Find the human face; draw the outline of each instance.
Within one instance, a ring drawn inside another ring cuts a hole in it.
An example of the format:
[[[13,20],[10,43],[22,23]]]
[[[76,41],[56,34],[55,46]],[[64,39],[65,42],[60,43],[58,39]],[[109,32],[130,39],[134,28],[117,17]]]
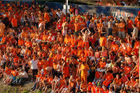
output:
[[[86,34],[89,32],[86,30],[85,33]]]

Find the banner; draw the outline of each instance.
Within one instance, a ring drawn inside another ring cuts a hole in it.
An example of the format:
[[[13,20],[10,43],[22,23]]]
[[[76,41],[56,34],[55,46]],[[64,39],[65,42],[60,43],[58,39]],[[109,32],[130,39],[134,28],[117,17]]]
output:
[[[133,20],[137,15],[138,11],[140,11],[140,8],[126,7],[110,7],[106,6],[108,7],[104,6],[94,6],[88,5],[90,6],[86,5],[79,5],[79,7],[80,11],[87,12],[91,13],[89,14],[95,13],[99,15],[99,14],[103,14],[109,16],[109,15],[113,15],[115,17],[119,18],[120,17],[127,18],[129,15]]]

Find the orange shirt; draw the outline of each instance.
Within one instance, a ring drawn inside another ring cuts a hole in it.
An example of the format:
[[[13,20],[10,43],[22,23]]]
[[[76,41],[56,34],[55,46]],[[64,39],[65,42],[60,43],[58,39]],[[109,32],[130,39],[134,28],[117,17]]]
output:
[[[112,44],[111,46],[111,50],[116,52],[119,48],[117,44]]]
[[[12,74],[11,73],[11,69],[10,69],[6,67],[5,73],[8,75]]]
[[[64,38],[64,43],[67,44],[70,42],[70,37],[68,36]]]
[[[19,39],[18,42],[19,47],[20,46],[24,45],[24,40]]]
[[[75,32],[79,31],[80,29],[79,23],[75,23],[74,25],[75,29]]]
[[[28,33],[24,31],[24,32],[21,33],[21,36],[27,38],[28,37]]]
[[[64,84],[65,86],[65,81],[66,80],[62,79],[60,81],[60,89]]]
[[[72,56],[73,55],[77,55],[77,50],[75,49],[71,51]]]
[[[132,20],[128,20],[127,23],[127,27],[132,29],[133,27],[132,28],[133,22]]]
[[[56,13],[53,9],[52,11],[53,17],[57,16],[56,15]]]
[[[80,56],[83,51],[82,49],[79,49],[77,53],[77,56]]]
[[[139,20],[136,24],[136,25],[139,31],[140,29],[140,22]]]
[[[103,93],[109,93],[109,90],[103,90]]]
[[[96,86],[92,86],[91,89],[91,93],[96,93]]]
[[[38,64],[37,64],[40,69],[42,68],[43,64],[43,62],[41,61],[39,61]]]
[[[101,72],[96,71],[95,76],[98,80],[99,79],[101,75]]]
[[[45,13],[44,15],[44,19],[48,21],[46,22],[50,22],[50,18],[48,13]]]
[[[88,50],[84,50],[85,56],[89,56],[89,51]]]
[[[139,41],[136,41],[134,45],[134,49],[139,49]]]
[[[130,55],[132,50],[131,43],[128,43],[126,47],[127,49],[127,54],[129,54]]]
[[[26,41],[25,44],[27,47],[32,47],[32,42],[28,41]]]
[[[103,88],[101,88],[97,87],[96,90],[97,88],[96,93],[103,93]]]
[[[16,17],[15,19],[14,17],[11,21],[13,27],[17,27],[18,26],[17,21]]]
[[[17,76],[18,74],[18,72],[14,70],[12,70],[11,73],[13,76]]]
[[[107,80],[110,80],[114,78],[112,74],[111,73],[107,73],[105,76],[106,81]]]
[[[136,25],[138,21],[138,16],[137,16],[134,21],[135,23]]]
[[[71,44],[71,45],[75,45],[77,41],[75,40],[77,39],[72,39],[70,40]]]
[[[93,86],[91,83],[89,86],[88,84],[87,91],[90,92],[91,92],[91,90]]]
[[[81,77],[84,77],[88,75],[89,66],[86,64],[81,64],[80,69],[82,69],[81,72]]]
[[[125,30],[125,23],[122,22],[118,24],[119,30],[118,31],[124,32]]]
[[[97,26],[98,30],[99,29],[103,27],[103,24],[102,23],[98,23]]]
[[[102,23],[98,23],[97,26],[98,31],[101,32],[102,32],[103,24]]]
[[[84,43],[83,40],[78,40],[78,45],[76,46],[80,47],[83,47]]]
[[[66,65],[63,69],[63,73],[64,77],[68,77],[69,75],[69,67],[67,66]]]
[[[106,45],[107,41],[106,37],[100,37],[100,42],[99,40],[100,44],[101,47]]]
[[[111,73],[107,73],[105,77],[106,80],[103,82],[103,85],[107,86],[106,87],[111,83],[113,78],[114,78],[112,74]]]
[[[121,79],[119,79],[115,78],[114,81],[115,84],[120,85],[121,85],[121,81],[122,83]]]
[[[16,57],[14,58],[14,62],[16,62],[20,59],[17,57]]]
[[[100,61],[99,63],[99,67],[102,68],[104,68],[106,66],[106,62]]]
[[[124,73],[127,74],[131,71],[131,67],[125,66],[124,69]]]
[[[53,69],[57,70],[57,64],[55,63],[53,63]]]
[[[84,22],[80,23],[79,22],[80,28],[80,30],[84,28],[85,26],[86,28],[86,23]]]
[[[31,50],[29,50],[27,49],[25,53],[25,54],[30,55],[31,55]]]

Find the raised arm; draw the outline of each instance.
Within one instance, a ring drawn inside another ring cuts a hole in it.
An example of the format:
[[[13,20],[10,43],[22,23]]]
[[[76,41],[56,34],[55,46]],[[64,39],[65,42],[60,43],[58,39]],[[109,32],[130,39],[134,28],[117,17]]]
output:
[[[81,31],[82,35],[83,34],[85,33],[83,32],[86,28],[85,26]]]
[[[90,33],[92,32],[88,29],[90,28],[86,29],[88,30],[88,35],[92,34]]]

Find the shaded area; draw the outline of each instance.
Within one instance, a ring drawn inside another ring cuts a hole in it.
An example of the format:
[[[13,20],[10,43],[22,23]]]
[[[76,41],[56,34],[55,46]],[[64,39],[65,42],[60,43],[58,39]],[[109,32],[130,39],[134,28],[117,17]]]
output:
[[[40,90],[30,91],[31,87],[35,84],[31,82],[28,82],[28,83],[21,87],[22,86],[9,86],[4,84],[2,80],[0,80],[0,93],[42,93]],[[51,91],[51,89],[49,89],[48,88],[47,93],[50,93]]]

